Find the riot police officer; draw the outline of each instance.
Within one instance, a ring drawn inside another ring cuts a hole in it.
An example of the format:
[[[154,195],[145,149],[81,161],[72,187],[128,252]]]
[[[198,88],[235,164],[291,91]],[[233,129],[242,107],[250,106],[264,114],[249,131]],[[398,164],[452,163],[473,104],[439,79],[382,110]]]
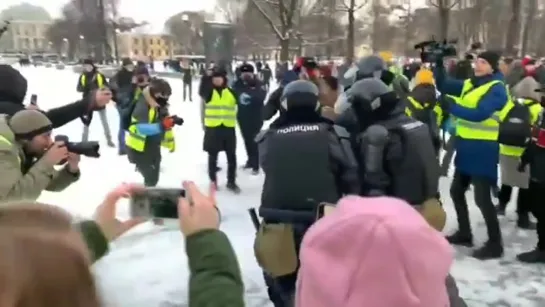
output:
[[[257,138],[261,164],[265,177],[259,214],[263,219],[262,229],[264,226],[268,231],[259,232],[256,241],[258,247],[265,241],[276,242],[288,240],[287,244],[275,244],[285,249],[292,249],[291,259],[276,259],[280,253],[271,253],[270,244],[257,260],[265,272],[270,297],[276,307],[286,306],[294,292],[298,266],[287,268],[271,268],[269,259],[284,264],[297,264],[297,255],[301,241],[305,232],[316,219],[319,202],[336,203],[344,194],[358,194],[359,186],[357,164],[350,145],[349,136],[346,130],[319,115],[319,91],[316,85],[307,80],[296,80],[285,86],[281,99],[283,112],[269,129],[259,134]],[[255,255],[259,255],[258,248]]]
[[[404,105],[392,90],[377,78],[358,80],[347,93],[347,98],[350,102],[360,127],[357,140],[359,150],[360,176],[362,187],[362,194],[374,196],[386,195],[400,198],[415,206],[421,205],[431,199],[437,199],[439,176],[439,166],[429,129],[425,124],[408,116],[404,112]]]

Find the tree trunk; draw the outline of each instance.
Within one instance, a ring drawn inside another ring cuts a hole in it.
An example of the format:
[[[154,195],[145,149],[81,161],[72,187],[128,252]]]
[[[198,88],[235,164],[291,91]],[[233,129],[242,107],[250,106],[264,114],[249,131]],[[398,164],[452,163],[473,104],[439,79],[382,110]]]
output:
[[[287,39],[280,40],[280,61],[283,62],[289,61],[289,54],[290,40],[289,38],[285,38]]]
[[[535,15],[537,8],[537,0],[528,0],[529,2],[528,4],[526,17],[523,29],[522,35],[521,50],[521,54],[524,55],[528,53],[528,49],[530,33],[534,23]]]
[[[507,54],[512,56],[516,55],[517,47],[518,37],[520,30],[521,1],[522,0],[511,0],[511,15],[507,31],[504,49]]]
[[[442,40],[448,39],[449,21],[450,13],[450,9],[447,7],[442,6],[438,8],[439,14],[439,39]]]
[[[354,58],[355,38],[355,14],[354,10],[355,6],[356,5],[355,0],[350,0],[350,7],[348,11],[347,37],[345,57],[347,62],[352,63],[352,62]]]

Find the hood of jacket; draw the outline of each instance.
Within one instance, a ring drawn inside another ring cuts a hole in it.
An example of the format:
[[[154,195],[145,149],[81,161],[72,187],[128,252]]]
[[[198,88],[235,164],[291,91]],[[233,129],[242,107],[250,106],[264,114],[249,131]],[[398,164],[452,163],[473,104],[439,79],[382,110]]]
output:
[[[541,86],[532,76],[527,76],[516,84],[512,89],[511,92],[514,97],[519,98],[529,99],[540,102],[541,98],[541,93],[535,91],[541,88]]]
[[[430,226],[420,214],[404,201],[386,197],[365,198],[354,196],[347,196],[339,201],[335,210],[312,225],[303,238],[299,255],[301,263],[297,279],[295,305],[299,307],[329,307],[333,306],[354,307],[430,307],[449,306],[449,298],[445,282],[453,261],[454,251],[441,234]],[[334,267],[334,270],[324,270],[324,267]]]
[[[28,84],[26,78],[16,69],[9,65],[1,64],[0,67],[0,80],[2,80],[0,83],[0,101],[4,101],[22,105],[24,101],[27,91]]]

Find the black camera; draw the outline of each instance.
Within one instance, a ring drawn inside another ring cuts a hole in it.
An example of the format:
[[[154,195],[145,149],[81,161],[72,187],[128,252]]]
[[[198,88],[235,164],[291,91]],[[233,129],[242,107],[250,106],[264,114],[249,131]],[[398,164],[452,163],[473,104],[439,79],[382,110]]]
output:
[[[180,126],[183,125],[184,122],[183,118],[179,117],[175,115],[171,116],[175,124],[176,125]]]
[[[99,151],[100,147],[99,143],[95,141],[87,142],[69,142],[69,138],[64,135],[57,135],[55,138],[55,142],[64,142],[66,147],[69,152],[76,154],[82,155],[88,157],[96,158],[100,157]]]
[[[420,49],[420,55],[423,62],[432,63],[438,60],[436,59],[457,55],[457,51],[455,46],[458,41],[457,39],[451,40],[436,41],[434,37],[432,37],[432,40],[424,41],[414,45],[414,49]]]

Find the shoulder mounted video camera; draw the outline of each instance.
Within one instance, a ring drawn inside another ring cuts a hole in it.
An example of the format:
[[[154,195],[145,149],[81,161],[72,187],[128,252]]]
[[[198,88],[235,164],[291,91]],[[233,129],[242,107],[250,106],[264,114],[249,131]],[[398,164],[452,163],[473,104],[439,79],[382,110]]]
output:
[[[432,63],[436,61],[437,59],[446,57],[455,56],[457,55],[457,51],[455,46],[458,41],[457,39],[449,40],[437,41],[433,36],[432,39],[428,41],[424,41],[414,45],[414,49],[420,50],[420,56],[423,62]]]

